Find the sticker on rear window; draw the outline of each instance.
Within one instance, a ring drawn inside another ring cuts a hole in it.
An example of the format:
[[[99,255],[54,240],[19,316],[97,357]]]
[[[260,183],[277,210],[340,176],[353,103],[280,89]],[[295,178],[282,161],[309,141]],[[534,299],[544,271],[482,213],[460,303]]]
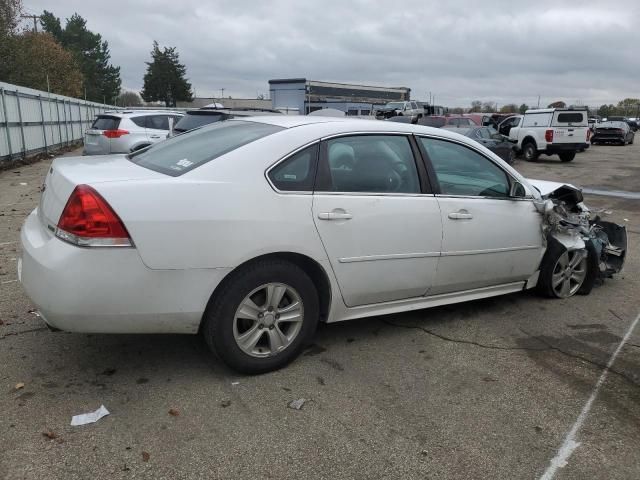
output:
[[[186,159],[183,159],[176,162],[176,165],[187,168],[188,167],[192,165],[194,163]]]

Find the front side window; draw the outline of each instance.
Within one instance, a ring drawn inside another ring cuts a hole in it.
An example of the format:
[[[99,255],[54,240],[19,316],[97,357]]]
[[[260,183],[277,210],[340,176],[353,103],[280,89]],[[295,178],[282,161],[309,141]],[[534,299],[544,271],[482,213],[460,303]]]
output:
[[[171,138],[155,144],[150,147],[128,155],[129,160],[141,166],[172,176],[178,176],[201,165],[254,141],[282,130],[283,127],[268,124],[246,121],[229,120],[224,122],[220,122],[189,132]]]
[[[442,195],[494,197],[499,198],[507,198],[509,194],[509,181],[505,172],[488,159],[473,150],[462,145],[447,141],[427,138],[419,138],[433,166]]]
[[[278,190],[287,191],[312,191],[315,175],[318,146],[317,144],[300,151],[280,163],[271,170],[268,175],[273,184]]]
[[[420,193],[420,182],[412,150],[408,138],[400,135],[361,135],[336,138],[326,142],[326,154],[321,161],[322,174],[316,190],[340,192],[380,193]]]

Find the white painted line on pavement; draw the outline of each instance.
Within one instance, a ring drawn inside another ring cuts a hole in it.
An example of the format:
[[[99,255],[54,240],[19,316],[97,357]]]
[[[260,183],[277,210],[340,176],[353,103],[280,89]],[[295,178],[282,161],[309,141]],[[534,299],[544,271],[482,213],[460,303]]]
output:
[[[548,468],[540,478],[540,480],[552,480],[559,469],[565,467],[571,455],[580,444],[576,439],[577,434],[589,413],[601,387],[606,379],[609,371],[622,348],[629,338],[640,319],[640,314],[639,314],[632,323],[608,362],[593,390],[591,395],[583,408],[576,421],[567,435],[556,456],[551,460]]]
[[[19,281],[16,279],[14,280],[4,281],[0,282],[0,284],[6,284],[13,283]]]

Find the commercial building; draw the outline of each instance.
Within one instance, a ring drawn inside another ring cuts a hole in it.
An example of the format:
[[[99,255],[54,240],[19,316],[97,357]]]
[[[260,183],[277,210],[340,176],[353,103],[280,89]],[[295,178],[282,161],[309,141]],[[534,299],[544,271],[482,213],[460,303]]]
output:
[[[241,108],[264,109],[272,109],[272,104],[271,100],[258,98],[255,99],[251,98],[247,99],[211,97],[195,97],[192,102],[178,102],[176,106],[187,108],[199,108],[216,103],[224,105],[225,108],[236,109]]]
[[[405,87],[381,87],[308,80],[304,78],[291,78],[287,79],[275,79],[269,80],[270,97],[274,109],[291,112],[296,110],[301,114],[306,114],[324,108],[331,108],[343,111],[348,115],[371,115],[376,106],[383,105],[391,101],[401,101],[410,99],[410,89]]]

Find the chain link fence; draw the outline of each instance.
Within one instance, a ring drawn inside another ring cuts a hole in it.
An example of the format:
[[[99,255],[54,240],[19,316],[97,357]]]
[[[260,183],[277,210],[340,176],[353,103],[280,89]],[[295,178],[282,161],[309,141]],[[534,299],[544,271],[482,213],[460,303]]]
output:
[[[114,108],[113,106],[82,100],[0,82],[0,167],[17,158],[24,158],[43,152],[47,153],[61,147],[68,146],[82,140],[85,131],[93,122],[95,115]]]

